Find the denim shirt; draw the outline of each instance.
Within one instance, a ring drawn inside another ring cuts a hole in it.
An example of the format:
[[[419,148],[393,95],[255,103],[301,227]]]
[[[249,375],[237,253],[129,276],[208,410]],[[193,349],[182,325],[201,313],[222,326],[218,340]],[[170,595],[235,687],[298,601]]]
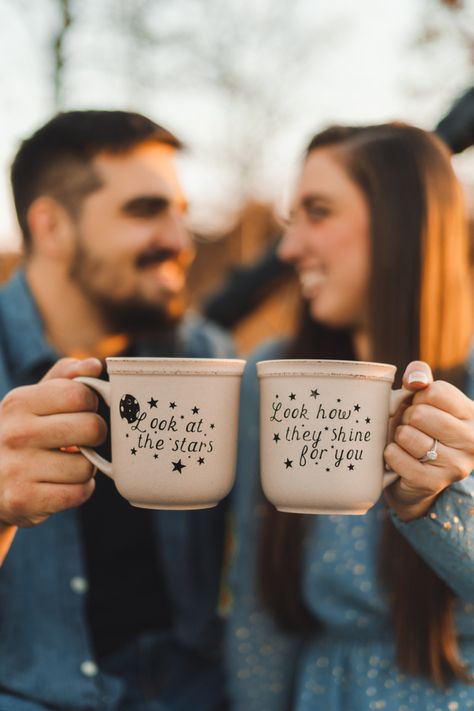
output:
[[[85,594],[88,584],[77,508],[52,515],[42,525],[19,530],[0,573],[0,710],[5,711],[36,711],[47,708],[72,711],[122,708],[120,700],[124,691],[122,679],[102,672],[95,660],[86,619]],[[190,669],[202,669],[195,679],[196,689],[192,694],[193,710],[198,711],[218,708],[223,689],[220,649],[222,628],[216,610],[219,587],[225,511],[222,505],[213,509],[198,511],[158,511],[153,513],[161,554],[161,562],[173,610],[173,629],[162,633],[158,654],[150,661],[157,675],[165,658],[173,658],[173,674],[177,688],[190,684]],[[45,340],[43,326],[23,273],[19,271],[0,292],[0,399],[12,388],[35,382],[59,356]],[[228,337],[200,317],[186,320],[180,331],[180,355],[187,357],[233,357],[233,350]],[[147,344],[137,355],[150,356],[169,355],[157,344]],[[177,708],[170,699],[161,708],[170,710]]]

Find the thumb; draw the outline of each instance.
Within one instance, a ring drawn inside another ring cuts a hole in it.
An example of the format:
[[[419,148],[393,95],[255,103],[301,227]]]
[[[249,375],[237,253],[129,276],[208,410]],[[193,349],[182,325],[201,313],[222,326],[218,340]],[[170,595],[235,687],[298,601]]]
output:
[[[413,392],[424,389],[433,382],[433,375],[430,367],[426,362],[420,361],[413,361],[408,364],[403,376],[403,386]]]
[[[81,375],[95,377],[99,376],[102,370],[102,362],[96,358],[88,358],[84,360],[80,360],[72,358],[62,358],[55,363],[45,375],[42,380],[49,380],[55,378],[74,378]]]

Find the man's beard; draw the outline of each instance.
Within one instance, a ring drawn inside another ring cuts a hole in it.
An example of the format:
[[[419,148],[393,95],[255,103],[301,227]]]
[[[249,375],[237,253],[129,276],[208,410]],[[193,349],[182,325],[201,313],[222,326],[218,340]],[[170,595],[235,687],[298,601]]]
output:
[[[95,302],[107,326],[111,333],[126,333],[132,335],[145,335],[151,332],[166,331],[173,329],[181,319],[183,309],[176,309],[167,308],[161,305],[154,306],[138,300],[130,299],[121,302],[109,300],[105,297],[96,297]]]
[[[131,296],[125,299],[112,299],[107,294],[96,290],[93,286],[93,277],[97,270],[97,265],[82,244],[78,234],[76,245],[76,254],[70,269],[70,276],[99,312],[108,330],[112,333],[125,333],[132,336],[145,336],[152,333],[172,331],[181,319],[184,311],[184,296],[171,296],[162,303],[151,303],[146,301],[138,296]],[[140,255],[137,261],[138,268],[145,268],[151,264],[160,262],[170,258],[170,252],[162,250],[155,250],[146,254]]]

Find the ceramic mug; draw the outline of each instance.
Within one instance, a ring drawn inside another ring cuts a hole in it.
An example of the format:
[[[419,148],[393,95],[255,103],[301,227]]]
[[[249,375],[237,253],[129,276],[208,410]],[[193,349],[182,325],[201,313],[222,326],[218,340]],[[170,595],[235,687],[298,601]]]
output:
[[[114,358],[106,358],[109,381],[82,376],[75,378],[100,394],[110,408],[112,462],[107,461],[93,449],[81,447],[82,453],[99,469],[113,479],[120,494],[134,506],[157,509],[196,509],[214,507],[231,489],[234,481],[241,377],[245,364],[245,360],[227,359],[150,358]]]
[[[395,413],[401,403],[413,394],[405,389],[391,390],[397,367],[389,364],[328,360],[276,360],[257,362],[260,390],[260,450],[262,487],[267,498],[281,511],[324,514],[363,514],[376,503],[385,487],[397,478],[397,474],[385,472],[383,454],[388,438],[389,417]]]

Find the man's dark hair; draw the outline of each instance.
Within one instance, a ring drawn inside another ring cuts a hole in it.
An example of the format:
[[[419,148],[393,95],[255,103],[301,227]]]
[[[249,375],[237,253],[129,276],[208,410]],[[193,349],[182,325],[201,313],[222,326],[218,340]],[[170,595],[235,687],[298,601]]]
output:
[[[124,111],[86,110],[59,113],[30,137],[23,141],[13,161],[11,169],[11,180],[14,200],[18,219],[27,252],[31,249],[31,236],[27,220],[28,209],[34,200],[42,195],[49,195],[62,204],[74,218],[78,215],[83,199],[101,186],[101,182],[92,165],[93,158],[100,153],[118,154],[127,152],[138,145],[149,141],[166,144],[178,149],[182,147],[180,141],[170,132],[146,117],[137,113]]]

